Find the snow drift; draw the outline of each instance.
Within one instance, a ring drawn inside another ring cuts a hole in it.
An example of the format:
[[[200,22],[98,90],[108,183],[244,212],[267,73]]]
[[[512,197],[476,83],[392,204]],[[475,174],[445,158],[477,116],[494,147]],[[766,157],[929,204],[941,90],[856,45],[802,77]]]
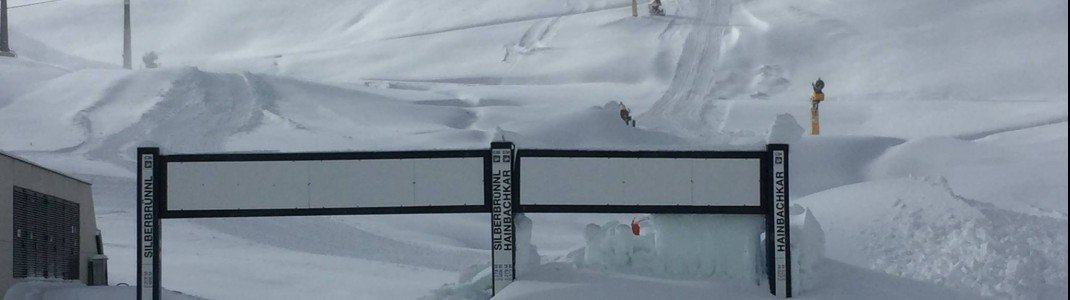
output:
[[[1032,216],[999,209],[987,204],[962,197],[952,191],[943,178],[906,178],[861,183],[828,190],[799,199],[797,203],[808,207],[821,222],[827,234],[826,253],[830,258],[899,276],[934,282],[945,286],[979,291],[982,295],[1000,297],[1050,298],[1065,294],[1067,278],[1067,220]]]

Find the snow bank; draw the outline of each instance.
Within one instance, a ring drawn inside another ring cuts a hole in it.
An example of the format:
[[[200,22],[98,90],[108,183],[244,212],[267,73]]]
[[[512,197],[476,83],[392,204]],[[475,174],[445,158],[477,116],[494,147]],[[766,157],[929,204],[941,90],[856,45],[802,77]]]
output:
[[[464,272],[460,273],[457,282],[446,284],[439,288],[431,292],[431,294],[420,298],[422,300],[450,300],[473,299],[487,299],[491,298],[492,278],[490,263],[488,262],[484,264],[474,265]]]
[[[837,187],[856,183],[868,180],[868,167],[891,147],[903,143],[902,139],[871,136],[811,136],[807,135],[791,146],[790,189],[793,197],[799,197]]]
[[[775,299],[764,286],[742,286],[737,284],[698,279],[694,280],[666,280],[662,278],[629,275],[578,269],[567,263],[550,263],[542,265],[539,270],[514,283],[493,298],[499,300],[575,300],[608,299],[616,300],[631,299],[706,299],[761,300]],[[872,271],[829,260],[818,271],[821,281],[820,288],[800,294],[797,299],[851,300],[863,299],[882,300],[952,299],[975,300],[979,297],[932,284]]]
[[[797,294],[813,289],[821,280],[819,271],[825,260],[825,233],[817,219],[808,209],[798,205],[792,205],[790,212],[791,216],[790,221],[791,239],[792,287]]]
[[[10,30],[9,34],[11,50],[17,54],[16,58],[3,57],[0,61],[0,107],[4,106],[23,94],[35,90],[49,80],[56,78],[73,70],[92,68],[116,68],[116,66],[87,60],[64,53],[50,47],[41,42],[23,34],[18,30]]]
[[[516,250],[515,261],[516,275],[519,277],[541,264],[541,257],[536,246],[532,243],[532,228],[533,224],[532,220],[523,214],[517,214],[514,219],[516,231]]]
[[[11,102],[17,97],[38,87],[49,80],[63,75],[66,71],[60,68],[24,59],[13,59],[5,57],[0,60],[0,96],[0,109]]]
[[[86,286],[80,282],[74,281],[32,280],[28,281],[21,281],[11,286],[2,299],[7,300],[68,300],[72,299],[85,300],[98,300],[131,299],[135,298],[136,287],[130,286]],[[162,300],[196,300],[201,298],[166,290],[162,290]]]
[[[1065,296],[1067,277],[1067,220],[1033,216],[997,209],[990,205],[962,197],[952,191],[943,178],[906,178],[861,183],[814,194],[797,201],[807,207],[820,219],[827,233],[827,255],[833,259],[899,276],[936,283],[947,287],[973,290],[985,296],[1024,298]]]
[[[492,271],[489,263],[473,265],[459,275],[458,282],[446,284],[435,290],[429,295],[420,299],[487,299],[491,297],[492,281]],[[532,242],[532,220],[523,214],[519,214],[515,216],[516,242],[516,252],[514,264],[515,273],[518,278],[529,272],[538,268],[542,262],[536,246]]]
[[[971,140],[948,137],[937,137],[913,140],[891,148],[872,163],[867,170],[869,179],[890,179],[911,176],[939,176],[947,179],[956,192],[971,199],[993,204],[1002,209],[1042,216],[1051,216],[1066,219],[1068,190],[1067,121],[1059,123],[1032,127],[992,134],[976,140]]]
[[[806,131],[796,120],[791,114],[779,114],[767,133],[766,143],[771,144],[777,143],[786,144],[796,143]]]

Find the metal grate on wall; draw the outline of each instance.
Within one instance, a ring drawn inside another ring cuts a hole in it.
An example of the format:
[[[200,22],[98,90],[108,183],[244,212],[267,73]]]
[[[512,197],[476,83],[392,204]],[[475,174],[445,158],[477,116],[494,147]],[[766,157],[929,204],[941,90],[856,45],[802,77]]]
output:
[[[13,193],[13,274],[15,278],[54,278],[70,280],[79,279],[80,221],[79,204],[53,196],[15,186]]]

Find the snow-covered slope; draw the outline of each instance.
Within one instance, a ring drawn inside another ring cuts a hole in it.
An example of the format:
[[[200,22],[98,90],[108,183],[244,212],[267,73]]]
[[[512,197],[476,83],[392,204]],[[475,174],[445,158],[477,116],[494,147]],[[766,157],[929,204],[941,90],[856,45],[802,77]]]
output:
[[[812,210],[827,233],[826,253],[829,258],[905,277],[978,292],[983,296],[1010,297],[1034,297],[1051,298],[1066,295],[1067,220],[1032,216],[1004,210],[957,195],[943,178],[907,178],[869,182],[846,186],[807,196],[797,201]]]
[[[677,299],[705,299],[713,296],[734,299],[771,299],[764,287],[742,287],[738,285],[705,281],[685,280],[669,280],[630,275],[611,274],[578,270],[571,266],[562,264],[547,264],[518,282],[514,283],[500,295],[501,299],[659,299],[669,297]],[[829,262],[820,270],[821,286],[813,291],[793,297],[800,299],[976,299],[976,296],[943,288],[931,283],[925,283],[894,276],[870,272],[860,268],[837,262]]]
[[[1011,115],[977,115],[978,104],[961,105],[946,100],[987,101],[1012,101],[993,105],[1026,106],[1016,100],[1062,101],[1064,112],[1067,98],[1067,5],[1065,1],[1032,1],[1027,5],[1003,1],[935,2],[921,0],[901,1],[746,1],[730,7],[730,1],[680,1],[680,15],[700,20],[685,39],[671,87],[642,119],[662,128],[703,137],[725,128],[733,129],[731,116],[748,118],[732,111],[738,102],[725,103],[717,100],[761,99],[795,103],[780,110],[805,116],[810,83],[820,77],[828,83],[822,118],[844,126],[824,126],[833,134],[854,134],[865,129],[867,134],[924,134],[963,127],[945,116],[950,113],[976,117],[980,122],[1011,119],[1023,109],[987,110]],[[941,100],[941,104],[920,104],[918,100]],[[1029,115],[1034,120],[1052,116]]]
[[[817,282],[801,298],[894,299],[1036,296],[1060,298],[1066,291],[1067,99],[1067,3],[1055,0],[1021,2],[845,1],[664,1],[668,16],[631,18],[627,0],[509,1],[165,1],[133,0],[135,61],[148,50],[160,53],[162,70],[117,70],[121,44],[121,6],[113,0],[60,1],[11,11],[15,59],[0,57],[0,149],[93,181],[99,225],[103,230],[114,284],[134,279],[133,148],[155,144],[170,153],[233,151],[316,151],[485,148],[492,139],[503,137],[529,148],[674,149],[747,149],[759,147],[776,116],[786,113],[803,123],[808,119],[808,83],[820,76],[828,82],[822,110],[823,136],[805,136],[792,145],[792,191],[826,229],[828,261],[815,271]],[[485,215],[286,218],[166,221],[164,287],[211,299],[408,298],[444,296],[442,286],[471,276],[490,261]],[[533,240],[544,260],[557,261],[527,272],[501,296],[508,298],[695,298],[713,294],[742,299],[768,297],[764,288],[713,281],[591,270],[560,259],[585,244],[585,224],[630,220],[630,215],[533,215]],[[614,101],[624,102],[638,118],[638,128],[623,126]]]
[[[897,178],[908,176],[941,176],[966,197],[994,204],[1001,208],[1029,214],[1049,215],[1064,219],[1067,215],[1067,202],[1059,199],[1067,199],[1067,121],[1053,124],[1008,131],[965,140],[952,137],[936,137],[913,140],[892,148],[869,167],[869,177],[874,179]]]
[[[136,288],[131,286],[123,287],[103,287],[99,286],[89,287],[81,284],[64,281],[32,281],[20,282],[8,289],[3,299],[10,300],[60,300],[71,299],[94,300],[128,299],[136,297]],[[165,290],[162,294],[162,299],[173,300],[197,300],[201,298]]]
[[[50,81],[43,87],[16,99],[0,113],[5,127],[18,130],[5,131],[2,146],[13,151],[49,151],[75,149],[109,161],[122,161],[108,156],[128,152],[138,143],[154,142],[175,152],[238,150],[261,150],[257,145],[243,146],[248,141],[270,141],[276,139],[290,139],[293,149],[343,149],[353,147],[341,145],[381,145],[373,148],[389,148],[382,143],[399,134],[431,134],[448,129],[465,130],[475,117],[473,113],[462,108],[415,103],[368,92],[372,88],[352,89],[248,73],[234,74],[204,72],[194,68],[173,68],[132,73],[114,70],[86,70],[74,72]],[[475,134],[476,141],[490,140]],[[293,138],[308,138],[310,142],[301,142]],[[457,141],[453,138],[453,143],[463,144],[469,141]]]

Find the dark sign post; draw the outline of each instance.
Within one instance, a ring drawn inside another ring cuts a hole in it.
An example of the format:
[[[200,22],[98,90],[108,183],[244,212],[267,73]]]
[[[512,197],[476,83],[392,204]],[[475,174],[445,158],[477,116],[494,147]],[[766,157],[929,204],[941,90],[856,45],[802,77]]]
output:
[[[791,283],[790,220],[788,189],[788,146],[783,144],[768,145],[769,154],[771,158],[772,167],[770,176],[772,177],[772,201],[770,209],[771,216],[767,217],[767,239],[770,246],[767,250],[773,257],[770,273],[771,292],[775,295],[790,298],[792,294]]]
[[[138,237],[137,244],[138,248],[137,265],[138,273],[137,282],[138,286],[137,295],[138,300],[151,300],[159,299],[160,291],[158,287],[160,283],[159,269],[160,263],[159,255],[160,249],[159,241],[160,227],[158,194],[160,194],[160,167],[158,163],[159,153],[159,148],[138,148],[138,159],[137,174],[138,190],[137,211]]]
[[[491,148],[491,183],[487,186],[491,191],[491,199],[492,275],[492,293],[497,294],[515,279],[514,261],[515,257],[515,229],[513,200],[514,196],[513,168],[514,148],[512,143],[506,142],[493,142]]]

